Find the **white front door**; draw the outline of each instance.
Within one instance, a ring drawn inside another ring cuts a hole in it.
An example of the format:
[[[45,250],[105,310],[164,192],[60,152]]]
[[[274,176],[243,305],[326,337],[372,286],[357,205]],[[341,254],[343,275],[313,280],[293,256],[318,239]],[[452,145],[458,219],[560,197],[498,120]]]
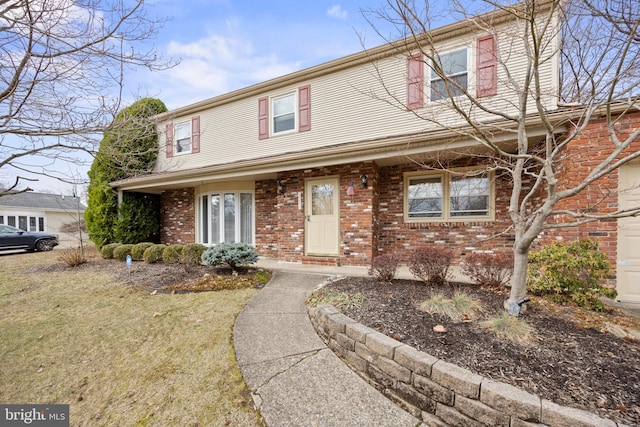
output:
[[[339,256],[339,178],[322,178],[320,179],[310,179],[306,181],[305,196],[306,194],[305,205],[306,224],[305,231],[305,251],[306,255],[328,256]]]
[[[618,239],[617,252],[618,256],[617,271],[617,284],[616,288],[618,293],[617,300],[624,302],[640,303],[640,217],[631,217],[618,219]],[[620,168],[619,175],[619,209],[625,209],[634,208],[640,206],[640,163],[631,163]]]

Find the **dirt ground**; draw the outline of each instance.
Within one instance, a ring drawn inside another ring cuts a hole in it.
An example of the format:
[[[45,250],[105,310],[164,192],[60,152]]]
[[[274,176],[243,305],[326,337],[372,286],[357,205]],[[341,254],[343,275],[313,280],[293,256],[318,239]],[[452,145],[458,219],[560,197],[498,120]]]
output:
[[[391,285],[378,282],[370,278],[345,278],[327,285],[331,288],[351,294],[361,292],[365,300],[359,307],[344,310],[345,314],[357,321],[434,356],[466,368],[483,376],[511,384],[559,404],[580,408],[628,425],[640,425],[640,343],[601,331],[607,322],[615,322],[625,327],[640,328],[640,319],[627,316],[620,312],[597,314],[551,304],[539,299],[533,299],[523,317],[534,330],[533,338],[529,344],[521,345],[499,339],[479,325],[482,319],[502,311],[502,303],[506,296],[495,291],[467,285],[450,285],[435,289],[417,281],[397,280]],[[96,258],[76,268],[88,271],[108,271],[124,283],[159,291],[166,291],[168,287],[179,285],[185,288],[213,270],[209,267],[196,267],[186,270],[178,265],[150,264],[135,262],[129,270],[123,262]],[[483,308],[480,318],[472,321],[455,323],[449,319],[419,311],[415,306],[438,290],[450,296],[454,290],[463,290],[479,300]],[[435,325],[445,325],[446,333],[439,333],[432,330]],[[55,268],[69,268],[60,263]]]
[[[534,329],[533,338],[529,344],[523,345],[498,339],[495,335],[480,326],[481,319],[500,312],[507,295],[491,290],[469,285],[449,285],[438,288],[428,287],[420,281],[398,280],[389,285],[366,278],[348,278],[331,283],[328,288],[351,294],[360,293],[365,297],[363,303],[357,308],[342,309],[351,318],[429,354],[495,380],[508,383],[562,405],[580,408],[629,425],[640,425],[640,343],[597,330],[607,323],[615,321],[627,327],[639,327],[638,319],[617,312],[598,314],[552,304],[540,299],[533,299],[523,317]],[[462,290],[480,300],[484,313],[476,320],[456,323],[447,318],[425,313],[417,309],[416,305],[438,291],[450,296],[456,290]],[[433,330],[435,325],[444,325],[446,332],[440,333]]]

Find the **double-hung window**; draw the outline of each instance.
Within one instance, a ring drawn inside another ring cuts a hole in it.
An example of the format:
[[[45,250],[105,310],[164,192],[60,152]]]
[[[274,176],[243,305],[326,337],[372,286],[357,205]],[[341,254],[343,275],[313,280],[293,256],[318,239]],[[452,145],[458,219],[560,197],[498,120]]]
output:
[[[191,122],[183,122],[181,123],[175,124],[174,128],[175,144],[175,149],[176,153],[191,153]]]
[[[453,173],[447,172],[424,174],[416,174],[412,173],[405,176],[405,219],[409,222],[429,221],[436,220],[444,221],[451,220],[482,219],[490,220],[492,218],[493,190],[491,183],[491,173],[470,171],[466,173]]]
[[[271,97],[267,96],[258,99],[258,137],[260,140],[267,139],[274,135],[285,134],[295,132],[306,132],[311,130],[311,94],[310,85],[299,86],[296,91]]]
[[[202,244],[213,245],[224,242],[240,242],[254,244],[254,198],[252,192],[244,191],[225,191],[202,195],[199,199],[199,239]]]
[[[189,120],[181,121],[176,123],[170,122],[166,124],[166,157],[171,157],[175,154],[200,153],[200,116],[192,116]]]
[[[295,93],[277,97],[272,99],[273,123],[273,133],[276,134],[282,132],[290,131],[296,129],[296,100]]]
[[[435,101],[461,95],[468,88],[468,48],[463,48],[458,50],[442,53],[436,56],[431,64],[430,95],[430,100]]]

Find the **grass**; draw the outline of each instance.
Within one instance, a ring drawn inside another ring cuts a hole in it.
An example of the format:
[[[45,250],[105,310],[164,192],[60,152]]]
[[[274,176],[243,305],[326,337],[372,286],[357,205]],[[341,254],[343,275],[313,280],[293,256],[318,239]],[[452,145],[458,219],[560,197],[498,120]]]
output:
[[[503,312],[482,322],[481,325],[485,328],[492,331],[500,338],[521,344],[526,344],[531,341],[532,333],[532,328],[522,318],[509,315],[508,313]]]
[[[340,310],[343,309],[357,307],[361,305],[364,299],[363,295],[359,293],[352,295],[346,293],[322,288],[311,293],[308,297],[306,303],[311,306],[331,305]]]
[[[435,293],[428,299],[421,302],[418,306],[419,310],[432,314],[437,314],[448,317],[455,322],[468,321],[476,318],[478,312],[482,310],[479,302],[469,295],[462,292],[455,292],[452,298],[447,298],[441,293]]]
[[[257,291],[253,289],[199,293],[155,295],[117,283],[108,274],[67,271],[49,272],[34,267],[57,262],[57,250],[49,253],[21,254],[0,256],[0,380],[0,403],[70,403],[71,426],[218,425],[260,426],[259,415],[255,412],[235,361],[232,343],[232,328],[236,315]]]

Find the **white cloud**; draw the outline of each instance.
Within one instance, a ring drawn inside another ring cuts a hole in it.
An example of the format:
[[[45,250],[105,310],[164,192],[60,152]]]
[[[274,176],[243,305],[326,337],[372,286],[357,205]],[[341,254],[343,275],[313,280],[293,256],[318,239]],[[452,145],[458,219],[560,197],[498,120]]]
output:
[[[336,4],[327,10],[327,15],[341,20],[346,20],[348,15],[347,11],[342,9],[342,7],[340,4]]]
[[[211,33],[205,37],[188,43],[182,43],[174,40],[168,43],[166,50],[167,57],[181,58],[180,64],[173,68],[157,74],[152,81],[147,81],[145,86],[156,86],[151,91],[160,93],[159,98],[165,102],[168,108],[172,109],[212,97],[295,71],[301,68],[300,61],[286,61],[274,54],[264,53],[256,53],[252,43],[240,37],[222,35]]]

